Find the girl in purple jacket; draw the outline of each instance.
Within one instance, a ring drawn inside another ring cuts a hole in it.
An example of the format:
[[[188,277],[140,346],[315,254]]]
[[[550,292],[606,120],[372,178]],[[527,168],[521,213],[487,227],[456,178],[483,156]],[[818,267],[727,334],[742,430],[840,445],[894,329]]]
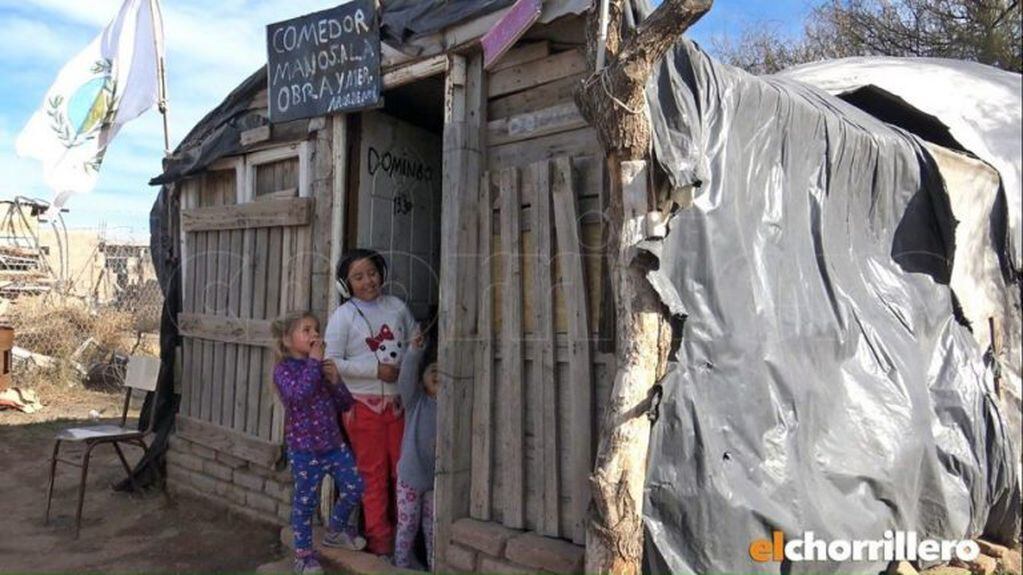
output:
[[[351,408],[354,401],[347,388],[336,376],[337,367],[331,361],[324,362],[324,344],[320,337],[318,319],[310,313],[295,313],[276,320],[272,325],[277,361],[274,371],[274,381],[285,410],[285,440],[294,483],[291,518],[296,556],[294,567],[295,573],[322,573],[322,569],[313,552],[312,535],[312,517],[318,503],[317,488],[324,476],[331,475],[339,492],[323,545],[361,551],[367,542],[348,526],[349,515],[362,496],[363,484],[351,452],[341,436],[338,414]],[[336,386],[329,382],[340,381]]]

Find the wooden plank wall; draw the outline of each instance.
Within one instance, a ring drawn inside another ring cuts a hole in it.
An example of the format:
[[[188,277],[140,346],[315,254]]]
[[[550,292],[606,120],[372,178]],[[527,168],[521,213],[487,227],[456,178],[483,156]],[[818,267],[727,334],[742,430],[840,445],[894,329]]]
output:
[[[595,342],[600,323],[603,249],[604,169],[594,131],[581,120],[571,96],[583,72],[582,53],[572,50],[553,53],[547,45],[526,44],[507,53],[516,63],[497,67],[487,77],[487,143],[480,216],[481,271],[476,376],[472,422],[471,517],[584,543],[583,519],[589,500],[587,477],[592,465],[595,432],[613,372],[613,357],[597,353]]]
[[[310,309],[312,302],[312,279],[315,257],[313,246],[315,213],[310,217],[284,219],[283,223],[307,222],[303,225],[274,225],[234,226],[231,230],[203,225],[186,233],[185,244],[188,256],[182,320],[191,327],[185,330],[181,413],[193,419],[274,442],[283,438],[283,414],[270,384],[274,359],[265,331],[268,322],[287,310]],[[256,166],[251,192],[239,191],[235,169],[209,171],[183,183],[184,209],[218,208],[235,204],[239,196],[250,196],[254,202],[285,202],[299,193],[300,159],[292,157]]]

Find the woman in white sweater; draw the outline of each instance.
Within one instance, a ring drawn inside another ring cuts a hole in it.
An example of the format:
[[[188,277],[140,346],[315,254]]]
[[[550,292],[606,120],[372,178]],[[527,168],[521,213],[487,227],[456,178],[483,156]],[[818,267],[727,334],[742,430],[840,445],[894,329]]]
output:
[[[379,555],[390,555],[393,551],[394,537],[393,506],[395,499],[396,471],[404,427],[404,412],[396,382],[404,351],[417,330],[414,318],[404,301],[381,292],[386,274],[386,262],[380,254],[372,250],[356,249],[346,254],[339,262],[337,272],[338,288],[345,301],[330,317],[324,338],[326,349],[325,357],[335,362],[340,376],[356,401],[354,408],[344,414],[342,421],[355,453],[357,466],[365,485],[363,504],[368,550]]]

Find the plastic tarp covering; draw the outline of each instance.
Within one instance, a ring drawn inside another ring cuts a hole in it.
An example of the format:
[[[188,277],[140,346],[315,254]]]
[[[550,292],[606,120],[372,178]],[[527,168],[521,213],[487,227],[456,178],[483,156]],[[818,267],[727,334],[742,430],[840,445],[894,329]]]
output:
[[[391,0],[382,2],[381,16],[381,34],[384,39],[401,42],[436,32],[451,26],[511,5],[515,0]]]
[[[753,563],[748,544],[779,530],[792,539],[812,530],[818,539],[882,539],[887,529],[914,530],[922,537],[957,539],[982,535],[1008,542],[1019,532],[1020,498],[1013,447],[993,393],[990,370],[968,330],[957,321],[948,284],[954,253],[954,220],[937,166],[915,137],[885,124],[814,87],[778,78],[757,78],[712,60],[684,40],[659,65],[647,88],[657,161],[672,187],[693,186],[693,203],[672,215],[666,236],[642,244],[657,260],[647,277],[671,312],[684,319],[677,352],[663,386],[660,418],[653,427],[644,506],[647,568],[653,572],[883,572],[885,563]]]
[[[1023,81],[1020,74],[973,62],[936,58],[859,57],[806,64],[783,71],[778,75],[799,80],[835,94],[846,94],[867,86],[877,87],[902,99],[915,108],[936,118],[946,126],[959,144],[997,169],[1002,178],[1008,203],[1010,255],[1017,269],[1023,268],[1021,228],[1021,166],[1023,162],[1023,143],[1021,139],[1021,102],[1023,98]],[[969,89],[948,89],[954,87],[969,86]]]

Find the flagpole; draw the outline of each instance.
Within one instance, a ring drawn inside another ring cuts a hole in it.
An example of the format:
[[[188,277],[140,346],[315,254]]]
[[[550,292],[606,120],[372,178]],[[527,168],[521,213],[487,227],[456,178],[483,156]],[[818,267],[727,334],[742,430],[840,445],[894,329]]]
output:
[[[159,95],[158,96],[158,109],[162,116],[165,158],[171,155],[169,141],[168,114],[168,107],[166,81],[164,57],[161,48],[162,29],[163,19],[158,0],[149,0],[151,10],[154,39],[154,43],[156,50]],[[162,28],[157,31],[157,15]]]

